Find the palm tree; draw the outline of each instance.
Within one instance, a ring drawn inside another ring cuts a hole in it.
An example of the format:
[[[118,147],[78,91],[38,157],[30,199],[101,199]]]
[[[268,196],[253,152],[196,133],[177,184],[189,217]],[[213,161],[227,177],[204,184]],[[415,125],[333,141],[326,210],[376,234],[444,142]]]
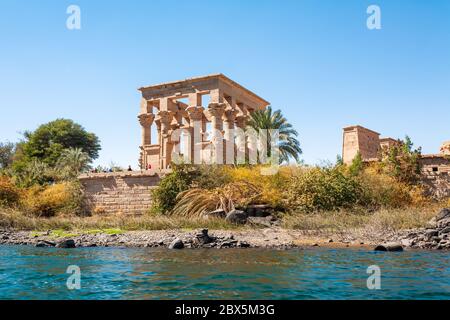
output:
[[[292,158],[298,163],[300,162],[300,155],[302,152],[299,141],[297,139],[298,133],[282,114],[280,110],[273,112],[271,105],[264,110],[259,110],[250,114],[250,118],[247,124],[249,127],[257,131],[260,129],[275,129],[279,131],[278,145],[280,156],[280,163],[287,162]],[[268,155],[270,158],[270,147],[268,150]],[[270,134],[268,138],[270,139]]]
[[[76,177],[81,173],[87,171],[90,167],[90,163],[91,159],[90,159],[89,155],[80,148],[70,148],[65,150],[64,150],[58,162],[58,168],[67,175],[71,177]]]

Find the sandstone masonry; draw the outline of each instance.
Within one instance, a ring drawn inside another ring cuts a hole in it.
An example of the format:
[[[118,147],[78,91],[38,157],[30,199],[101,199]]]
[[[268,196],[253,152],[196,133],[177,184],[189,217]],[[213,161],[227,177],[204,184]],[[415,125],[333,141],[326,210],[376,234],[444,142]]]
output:
[[[140,171],[136,172],[98,173],[86,174],[78,177],[83,186],[86,198],[87,209],[91,212],[109,214],[116,214],[120,213],[127,214],[142,214],[148,211],[152,203],[151,194],[151,190],[157,186],[160,180],[161,175],[154,172],[146,171]]]

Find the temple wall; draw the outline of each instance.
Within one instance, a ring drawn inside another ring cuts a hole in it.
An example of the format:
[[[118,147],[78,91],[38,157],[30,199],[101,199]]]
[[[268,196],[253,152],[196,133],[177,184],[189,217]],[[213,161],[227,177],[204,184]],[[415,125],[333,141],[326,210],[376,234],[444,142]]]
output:
[[[161,178],[158,174],[146,171],[138,172],[98,173],[94,174],[88,174],[78,177],[84,188],[86,199],[86,205],[89,211],[93,213],[112,214],[142,214],[147,212],[150,208],[152,201],[151,194],[151,190],[157,186]]]
[[[422,172],[422,182],[428,190],[429,194],[436,198],[441,199],[446,197],[450,197],[450,161],[446,157],[440,156],[432,156],[428,157],[421,158]]]

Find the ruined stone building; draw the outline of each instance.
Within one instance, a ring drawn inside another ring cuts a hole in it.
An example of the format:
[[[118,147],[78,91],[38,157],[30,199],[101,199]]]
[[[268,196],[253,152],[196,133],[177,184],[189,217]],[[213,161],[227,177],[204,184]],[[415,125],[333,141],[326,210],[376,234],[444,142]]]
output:
[[[359,153],[364,161],[368,162],[373,161],[378,161],[380,156],[380,151],[384,148],[388,148],[400,142],[392,138],[381,138],[379,133],[361,126],[357,125],[343,128],[343,147],[342,156],[344,164],[351,164],[356,155]],[[422,155],[420,162],[422,173],[422,182],[433,195],[438,198],[450,197],[450,142],[445,142],[440,149],[439,153]]]
[[[164,83],[140,88],[142,95],[141,109],[138,117],[142,130],[140,164],[143,169],[150,167],[155,170],[166,170],[172,161],[172,154],[176,151],[181,154],[191,163],[195,161],[194,147],[201,151],[205,150],[209,151],[208,147],[211,143],[211,130],[216,131],[223,134],[226,146],[224,149],[234,148],[234,137],[232,133],[234,128],[243,128],[251,112],[264,109],[269,105],[267,101],[222,74],[217,74]],[[156,127],[156,139],[152,140],[152,126]],[[197,138],[194,131],[196,125],[198,125],[200,134]],[[187,142],[180,136],[185,132],[188,140]],[[174,130],[179,131],[178,136],[174,136]],[[206,152],[198,156],[206,158]]]

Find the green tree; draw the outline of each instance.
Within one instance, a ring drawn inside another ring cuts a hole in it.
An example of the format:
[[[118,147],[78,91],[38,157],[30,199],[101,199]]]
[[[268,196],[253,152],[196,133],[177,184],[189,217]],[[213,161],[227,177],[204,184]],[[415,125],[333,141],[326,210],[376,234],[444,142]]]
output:
[[[357,155],[355,157],[352,162],[352,163],[349,167],[349,171],[351,175],[356,176],[360,174],[364,167],[364,163],[360,152],[358,151]]]
[[[5,169],[9,167],[12,164],[14,156],[16,150],[16,146],[14,143],[6,142],[4,143],[0,143],[0,169]]]
[[[36,184],[40,184],[41,185],[53,182],[55,178],[54,170],[45,163],[37,159],[32,159],[21,164],[20,171],[14,172],[14,178],[18,186],[23,187],[29,187]]]
[[[302,152],[298,138],[298,133],[282,114],[280,110],[273,112],[270,106],[264,110],[259,110],[250,114],[250,119],[247,125],[251,128],[257,131],[260,129],[274,129],[279,130],[278,146],[280,154],[280,163],[287,162],[292,158],[298,163],[300,160],[300,155]],[[269,134],[268,139],[269,146],[272,139]],[[271,156],[269,147],[268,150],[268,156]]]
[[[77,177],[80,174],[89,170],[90,166],[91,160],[88,154],[84,152],[79,148],[70,148],[63,151],[61,156],[59,159],[56,167],[58,172],[63,180],[70,180]]]
[[[421,148],[413,149],[414,144],[408,135],[404,140],[399,140],[397,144],[386,149],[382,150],[382,162],[381,164],[384,172],[393,177],[398,181],[410,184],[416,184],[420,178],[421,169],[419,161],[421,157]]]
[[[95,134],[88,132],[80,125],[71,120],[65,119],[57,119],[57,120],[41,125],[38,129],[33,132],[26,132],[24,135],[25,139],[21,146],[21,151],[22,155],[17,166],[21,166],[20,162],[27,161],[31,159],[36,159],[45,163],[51,167],[55,167],[66,149],[79,149],[86,153],[91,161],[97,158],[101,149],[98,137]]]

